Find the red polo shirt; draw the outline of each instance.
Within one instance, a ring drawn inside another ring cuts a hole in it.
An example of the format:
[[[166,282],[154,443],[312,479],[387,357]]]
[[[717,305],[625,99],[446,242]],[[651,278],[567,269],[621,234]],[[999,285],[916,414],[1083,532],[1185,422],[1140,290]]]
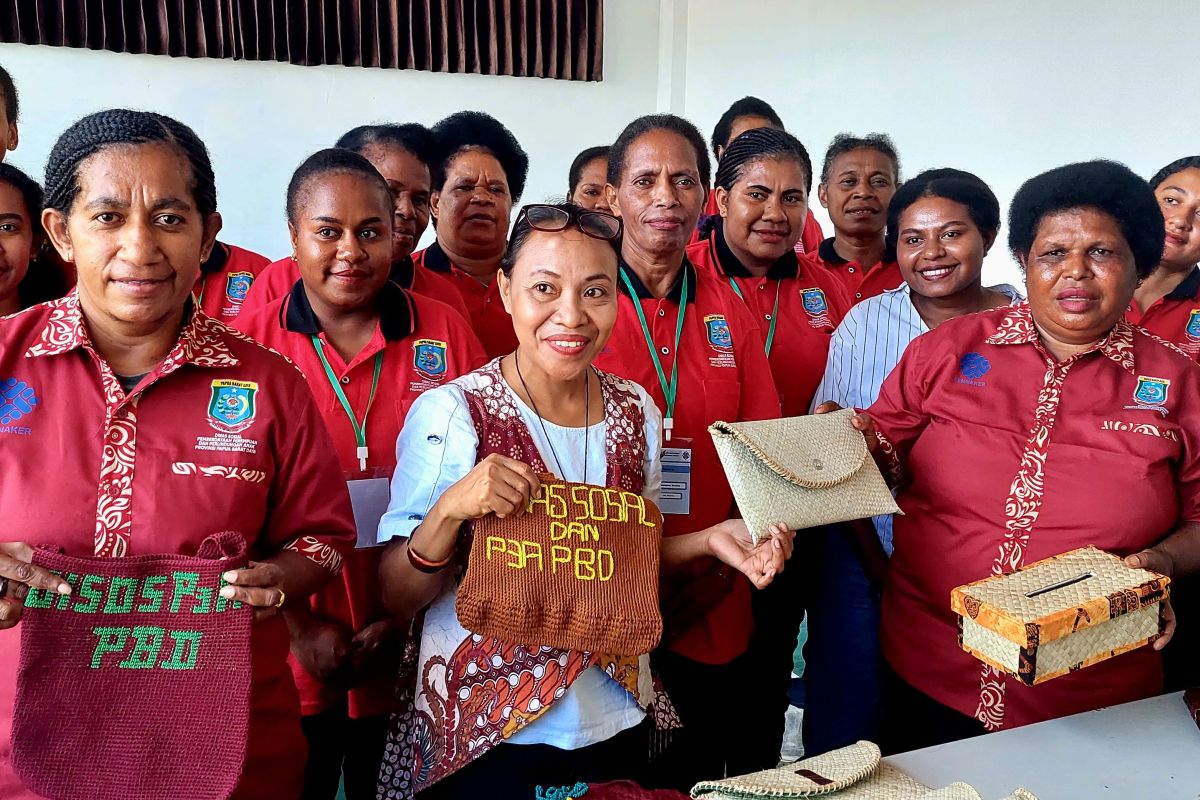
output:
[[[905,681],[939,702],[976,718],[992,729],[1012,727],[1150,696],[1162,689],[1161,655],[1146,647],[1030,688],[986,668],[960,648],[949,596],[953,588],[1089,544],[1123,556],[1156,544],[1183,521],[1200,521],[1200,372],[1194,363],[1123,321],[1091,352],[1057,363],[1042,347],[1027,303],[957,318],[912,341],[869,412],[906,478],[897,499],[905,515],[894,518],[895,546],[882,608],[882,641],[887,659]]]
[[[408,257],[394,263],[389,278],[402,288],[440,301],[450,306],[464,318],[469,320],[467,309],[457,289],[449,279],[432,272],[416,270],[412,258]],[[289,293],[301,276],[296,260],[290,257],[273,262],[266,266],[252,287],[242,309],[246,313],[257,311]]]
[[[193,291],[198,300],[200,308],[208,315],[227,323],[239,315],[252,285],[268,264],[268,258],[246,249],[217,241],[208,260],[201,265],[201,272]]]
[[[688,247],[688,258],[700,271],[712,274],[717,280],[739,294],[756,319],[764,343],[770,337],[773,322],[775,326],[768,356],[785,417],[805,415],[824,373],[831,336],[847,310],[848,304],[838,281],[825,272],[802,263],[794,253],[787,253],[761,278],[752,276],[730,250],[724,238],[722,226],[717,225],[709,238]]]
[[[511,317],[504,306],[499,293],[498,281],[494,280],[485,286],[468,273],[453,265],[437,241],[427,248],[412,255],[419,274],[424,269],[450,280],[458,291],[468,313],[467,318],[485,349],[489,359],[505,355],[514,351],[518,344]]]
[[[304,374],[336,449],[342,471],[347,479],[390,478],[396,464],[396,442],[410,406],[424,390],[441,385],[485,363],[485,354],[465,320],[443,304],[400,288],[392,282],[385,284],[380,323],[371,341],[347,364],[331,345],[323,350],[358,421],[371,401],[366,434],[368,452],[367,471],[360,470],[354,429],[328,379],[311,337],[326,340],[300,280],[287,295],[238,320],[239,329],[290,359]],[[314,616],[341,624],[357,634],[371,624],[388,618],[378,580],[380,548],[355,549],[345,557],[341,581],[329,584],[309,601]],[[388,671],[377,667],[350,691],[326,684],[309,674],[293,657],[289,659],[301,699],[302,714],[317,714],[348,697],[350,717],[360,718],[388,713],[394,697],[396,663]],[[375,360],[382,353],[381,372],[373,403],[371,397]],[[418,359],[433,353],[436,367]]]
[[[240,530],[250,542],[251,558],[260,559],[292,549],[336,572],[355,538],[351,507],[332,445],[303,377],[280,357],[200,312],[192,314],[171,354],[128,395],[92,347],[74,292],[66,297],[0,320],[0,475],[0,508],[10,539],[63,548],[68,555],[117,557],[165,553],[194,553],[206,536],[225,530]],[[279,615],[253,628],[251,705],[247,760],[237,798],[299,797],[306,744],[300,730],[298,700],[287,661],[289,641],[286,623]],[[21,638],[20,627],[0,632],[0,798],[32,798],[11,772],[9,739]],[[241,394],[243,411],[234,418],[220,412],[219,400]]]
[[[1200,360],[1200,267],[1194,267],[1187,277],[1172,291],[1152,304],[1144,311],[1138,308],[1136,301],[1132,301],[1125,315],[1125,320],[1143,328],[1180,348],[1194,360]]]
[[[896,261],[895,251],[891,250],[886,251],[882,261],[865,269],[858,261],[846,261],[835,250],[833,236],[823,241],[817,249],[804,255],[803,259],[814,268],[822,270],[839,279],[851,307],[861,301],[898,287],[904,282]]]
[[[666,516],[665,536],[698,531],[731,517],[733,497],[707,429],[715,420],[736,421],[774,418],[780,415],[778,397],[754,318],[741,301],[707,271],[698,271],[686,259],[678,281],[665,298],[655,299],[632,270],[622,262],[621,269],[634,286],[636,297],[631,296],[620,281],[617,320],[610,340],[595,361],[595,366],[641,384],[666,416],[665,397],[634,304],[640,303],[668,380],[676,357],[680,359],[672,441],[664,443],[665,448],[691,446],[691,494],[689,514]],[[697,661],[714,664],[727,663],[745,651],[751,629],[749,582],[738,574],[730,594],[710,611],[707,617],[671,644],[673,650]],[[678,313],[686,314],[677,356],[674,347]],[[685,270],[688,277],[688,295],[682,298],[682,281]]]
[[[797,255],[815,251],[824,239],[823,232],[819,223],[810,209],[807,214],[801,236],[794,248]],[[700,230],[708,218],[721,216],[715,197],[715,191],[709,191],[705,211],[701,216],[696,228],[693,232],[688,244],[693,245],[701,240]]]

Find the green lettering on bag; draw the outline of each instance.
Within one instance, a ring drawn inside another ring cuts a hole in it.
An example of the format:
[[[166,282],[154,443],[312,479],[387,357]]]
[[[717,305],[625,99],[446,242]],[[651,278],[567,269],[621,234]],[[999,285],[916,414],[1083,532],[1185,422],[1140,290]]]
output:
[[[161,610],[164,593],[162,587],[167,581],[167,576],[149,576],[143,579],[141,591],[142,603],[137,608],[138,613],[156,613]]]
[[[129,629],[125,627],[117,627],[101,626],[93,629],[93,633],[98,639],[93,654],[90,665],[92,669],[99,669],[104,655],[111,653],[123,653],[128,640]]]
[[[135,578],[125,577],[112,577],[110,582],[103,611],[106,614],[127,614],[132,611],[139,581]]]
[[[196,597],[200,577],[198,573],[192,572],[174,572],[171,576],[173,583],[173,594],[170,606],[171,613],[180,613],[182,602],[185,597]]]
[[[134,638],[134,645],[126,659],[118,664],[118,668],[127,669],[152,669],[156,664],[162,645],[165,632],[163,628],[151,626],[134,626],[131,631]]]
[[[174,648],[170,658],[159,665],[161,669],[174,670],[191,670],[195,668],[198,656],[202,632],[198,631],[170,631],[169,635],[174,642]]]
[[[97,612],[103,595],[96,587],[97,584],[102,584],[104,580],[103,576],[90,574],[83,577],[78,586],[75,593],[83,602],[77,602],[71,611],[84,614],[92,614]]]

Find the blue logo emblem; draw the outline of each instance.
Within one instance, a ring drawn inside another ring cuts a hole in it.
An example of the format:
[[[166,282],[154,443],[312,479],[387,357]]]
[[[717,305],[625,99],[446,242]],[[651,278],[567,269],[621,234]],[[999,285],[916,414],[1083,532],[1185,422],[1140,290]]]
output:
[[[246,298],[254,279],[254,275],[249,272],[234,272],[227,275],[226,290],[227,297],[232,303],[240,305]]]
[[[1140,404],[1148,406],[1164,406],[1167,400],[1170,380],[1143,376],[1138,376],[1138,382],[1133,398]]]
[[[431,380],[439,380],[445,375],[447,367],[447,359],[446,354],[447,346],[446,342],[430,339],[419,339],[414,344],[414,368],[424,377]]]
[[[39,401],[33,388],[23,381],[11,377],[0,382],[0,425],[9,425],[18,421],[30,413]]]
[[[212,392],[208,410],[208,419],[211,426],[219,432],[236,433],[246,429],[252,425],[255,419],[258,383],[232,380],[214,380],[211,385]]]
[[[816,288],[802,290],[801,294],[804,310],[812,316],[817,316],[826,313],[828,310],[827,300],[823,290]]]
[[[990,363],[987,358],[977,352],[971,352],[964,355],[960,361],[960,369],[962,376],[973,381],[977,381],[989,372],[991,367]]]
[[[717,350],[727,351],[732,349],[732,337],[726,320],[723,315],[709,315],[704,318],[709,344]]]
[[[1200,339],[1200,309],[1196,309],[1191,311],[1186,328],[1186,334],[1191,338],[1196,339]]]

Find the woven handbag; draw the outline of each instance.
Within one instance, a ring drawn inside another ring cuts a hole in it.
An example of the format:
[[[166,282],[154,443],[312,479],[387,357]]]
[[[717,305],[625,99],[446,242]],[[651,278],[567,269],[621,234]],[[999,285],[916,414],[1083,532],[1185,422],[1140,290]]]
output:
[[[662,515],[653,502],[624,490],[567,482],[545,475],[540,499],[531,499],[526,514],[502,519],[490,514],[476,522],[466,571],[456,597],[456,614],[465,630],[512,644],[546,646],[567,650],[633,656],[648,653],[660,642],[663,626],[659,603],[659,556]]]
[[[737,503],[756,543],[771,523],[783,523],[796,530],[900,511],[868,451],[863,435],[849,424],[855,410],[846,409],[832,413],[743,423],[715,422],[709,429]]]
[[[853,745],[832,751],[785,766],[737,777],[699,783],[691,790],[691,797],[707,800],[770,800],[792,798],[826,797],[838,800],[983,800],[977,791],[965,783],[956,783],[941,790],[934,790],[881,760],[880,749],[872,742],[861,741]],[[1019,789],[1003,800],[1038,800],[1034,795],[1023,789]]]
[[[229,797],[240,781],[246,754],[250,705],[252,608],[219,597],[223,572],[246,565],[246,543],[240,533],[226,532],[206,538],[196,555],[151,555],[122,558],[77,557],[36,549],[32,562],[60,574],[74,589],[69,596],[30,589],[23,612],[15,708],[11,736],[13,769],[28,789],[52,800],[159,800],[166,798],[218,800]]]

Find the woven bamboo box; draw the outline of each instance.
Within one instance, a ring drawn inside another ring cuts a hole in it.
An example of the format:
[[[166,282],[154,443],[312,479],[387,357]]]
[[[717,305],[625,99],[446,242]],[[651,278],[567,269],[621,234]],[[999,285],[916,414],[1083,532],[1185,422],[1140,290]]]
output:
[[[959,642],[966,652],[1032,686],[1146,645],[1163,631],[1163,602],[1168,596],[1170,579],[1154,572],[1127,567],[1120,558],[1089,546],[1031,564],[1010,574],[995,576],[952,590],[951,606],[959,618]]]

